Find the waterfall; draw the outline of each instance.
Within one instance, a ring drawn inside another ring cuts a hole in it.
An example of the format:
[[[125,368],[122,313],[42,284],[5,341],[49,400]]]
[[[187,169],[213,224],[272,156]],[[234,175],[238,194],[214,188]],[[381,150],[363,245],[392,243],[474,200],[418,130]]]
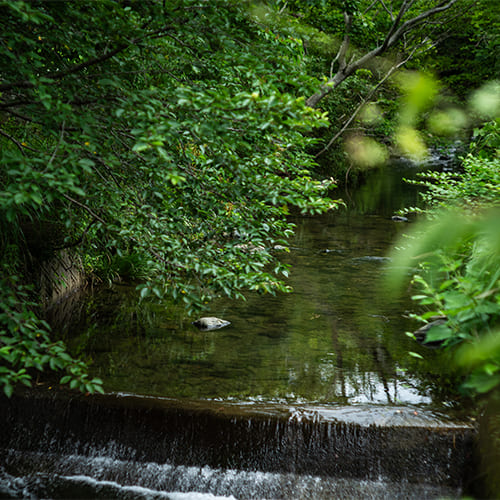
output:
[[[0,411],[2,460],[0,474],[0,484],[10,484],[11,497],[15,497],[16,479],[34,497],[61,498],[70,491],[92,491],[91,496],[129,498],[175,498],[168,495],[193,493],[230,498],[428,498],[459,495],[463,490],[470,466],[475,431],[468,424],[450,423],[428,414],[422,414],[407,407],[290,407],[276,405],[234,404],[114,395],[99,396],[45,395],[38,394],[3,399]]]

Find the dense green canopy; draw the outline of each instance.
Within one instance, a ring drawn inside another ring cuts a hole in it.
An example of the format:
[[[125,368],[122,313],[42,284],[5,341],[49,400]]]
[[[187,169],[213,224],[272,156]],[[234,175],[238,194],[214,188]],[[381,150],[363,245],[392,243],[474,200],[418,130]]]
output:
[[[305,96],[318,84],[304,72],[302,43],[263,28],[250,17],[244,2],[151,1],[121,2],[110,0],[97,2],[0,1],[1,37],[0,49],[0,143],[1,147],[0,204],[3,260],[8,269],[2,282],[3,303],[12,311],[25,300],[13,280],[26,250],[40,259],[63,247],[77,247],[90,271],[109,277],[119,274],[143,279],[142,297],[152,293],[184,301],[190,310],[218,295],[239,296],[246,289],[270,292],[288,289],[278,277],[288,270],[277,262],[273,250],[277,244],[284,245],[294,226],[285,219],[292,205],[304,212],[323,212],[337,204],[323,195],[332,181],[314,181],[310,172],[315,163],[305,151],[312,129],[326,124],[325,115],[305,106]],[[47,326],[38,324],[34,335],[21,318],[2,335],[2,354],[13,366],[41,367],[52,359],[41,355],[52,344],[43,333]],[[49,229],[40,249],[27,246],[25,230],[28,223]]]
[[[166,297],[184,303],[189,312],[204,307],[214,296],[242,297],[246,290],[264,292],[289,291],[283,280],[289,270],[279,262],[278,248],[285,249],[293,229],[288,212],[320,213],[340,205],[326,195],[334,181],[318,179],[314,155],[331,138],[331,130],[317,149],[318,128],[330,126],[326,113],[307,104],[328,110],[337,130],[361,109],[362,98],[371,96],[390,67],[429,47],[452,26],[443,20],[455,21],[458,5],[471,6],[471,0],[425,1],[280,1],[256,2],[232,0],[102,0],[98,1],[0,0],[0,306],[0,382],[8,395],[17,380],[29,384],[31,367],[67,370],[63,381],[84,390],[95,390],[100,381],[89,381],[84,364],[67,355],[62,344],[51,340],[48,327],[35,312],[39,299],[32,293],[30,269],[62,249],[72,248],[83,257],[86,271],[101,279],[129,278],[141,281],[141,296]],[[486,31],[482,9],[472,10],[478,31]],[[353,141],[358,157],[375,151]]]
[[[244,287],[269,290],[282,287],[273,276],[261,273],[263,265],[273,260],[268,251],[292,229],[284,219],[288,205],[321,212],[333,204],[320,196],[327,185],[310,180],[311,159],[303,152],[308,140],[304,133],[326,122],[319,113],[307,108],[297,96],[306,93],[312,82],[301,71],[302,48],[298,42],[257,28],[246,16],[245,10],[226,2],[169,2],[167,7],[157,2],[106,2],[11,2],[3,6],[3,34],[7,34],[2,66],[2,160],[3,166],[1,207],[7,223],[22,224],[23,218],[44,218],[68,228],[67,245],[81,242],[95,266],[106,256],[135,254],[146,267],[157,295],[185,293],[193,304],[218,291],[231,295]],[[245,252],[245,243],[259,248],[259,252]]]

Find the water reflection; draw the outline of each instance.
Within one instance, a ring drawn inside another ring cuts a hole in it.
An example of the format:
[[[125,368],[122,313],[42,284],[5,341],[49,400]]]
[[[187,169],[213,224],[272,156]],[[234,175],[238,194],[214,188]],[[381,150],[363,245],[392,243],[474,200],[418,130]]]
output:
[[[439,365],[423,364],[408,356],[408,351],[420,349],[403,333],[416,326],[403,316],[410,307],[408,297],[388,302],[378,283],[389,261],[384,257],[397,235],[405,229],[405,224],[390,219],[395,209],[415,203],[415,188],[401,184],[401,177],[409,172],[398,168],[386,173],[376,173],[371,181],[351,195],[348,210],[317,217],[296,218],[296,236],[291,242],[292,252],[283,255],[283,260],[293,265],[290,281],[295,293],[275,297],[249,294],[245,302],[222,300],[214,303],[211,314],[231,322],[230,326],[215,331],[201,332],[191,325],[192,318],[185,317],[182,311],[168,304],[140,303],[134,289],[119,286],[100,291],[87,298],[77,325],[67,326],[61,334],[73,350],[93,360],[92,373],[103,378],[107,390],[169,397],[261,401],[338,403],[429,404],[433,402],[433,373]]]

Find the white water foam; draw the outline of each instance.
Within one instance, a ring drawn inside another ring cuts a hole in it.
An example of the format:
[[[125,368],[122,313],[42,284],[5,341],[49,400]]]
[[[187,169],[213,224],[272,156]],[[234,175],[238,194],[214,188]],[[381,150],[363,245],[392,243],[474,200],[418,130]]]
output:
[[[165,492],[140,486],[132,486],[122,485],[114,481],[109,481],[97,480],[91,477],[83,475],[74,475],[70,476],[61,476],[61,479],[75,483],[85,484],[93,488],[106,487],[117,490],[117,492],[126,493],[131,493],[138,497],[147,499],[152,498],[156,499],[179,500],[236,500],[234,496],[219,496],[211,493],[191,492]]]
[[[6,487],[4,492],[11,493],[11,497],[18,498],[21,491],[23,498],[61,498],[61,493],[66,498],[120,498],[126,500],[234,500],[238,499],[327,500],[334,498],[348,498],[352,500],[419,500],[423,498],[458,498],[460,492],[455,489],[418,483],[396,483],[380,478],[376,480],[363,480],[352,478],[338,478],[263,471],[248,471],[236,469],[220,469],[207,466],[192,466],[116,460],[108,457],[88,457],[77,455],[63,455],[0,450],[9,467],[10,474],[0,474],[0,493],[2,493],[2,481]],[[19,474],[14,472],[19,467]]]

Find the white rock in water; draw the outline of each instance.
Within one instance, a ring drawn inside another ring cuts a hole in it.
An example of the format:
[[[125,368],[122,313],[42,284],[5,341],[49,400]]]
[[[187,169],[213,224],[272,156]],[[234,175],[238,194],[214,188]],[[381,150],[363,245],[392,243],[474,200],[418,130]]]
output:
[[[212,330],[219,329],[226,326],[230,324],[230,322],[225,320],[220,319],[215,317],[203,317],[191,323],[201,330],[207,331],[208,330]]]

